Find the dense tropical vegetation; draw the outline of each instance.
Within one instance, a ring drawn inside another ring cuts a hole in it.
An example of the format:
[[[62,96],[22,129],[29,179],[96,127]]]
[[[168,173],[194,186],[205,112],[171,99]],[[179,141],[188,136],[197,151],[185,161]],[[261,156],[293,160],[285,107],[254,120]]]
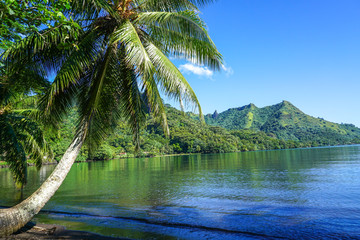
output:
[[[218,153],[242,151],[267,150],[321,146],[328,145],[329,141],[332,145],[345,144],[360,143],[360,139],[354,138],[345,139],[329,138],[332,136],[328,135],[327,141],[323,141],[322,134],[314,134],[314,138],[307,140],[284,140],[279,138],[273,133],[267,133],[263,131],[249,129],[233,130],[229,130],[216,126],[201,123],[198,119],[198,115],[191,113],[184,113],[174,108],[169,105],[165,105],[165,107],[170,133],[170,137],[165,137],[162,127],[147,113],[147,119],[140,132],[140,151],[136,156],[151,156],[171,154],[202,153]],[[77,161],[93,160],[103,160],[121,157],[132,157],[134,152],[135,146],[132,141],[132,132],[124,122],[120,122],[114,132],[109,135],[107,139],[97,150],[92,153],[87,147],[83,148]],[[58,161],[71,141],[73,132],[76,128],[76,111],[74,109],[60,126],[59,131],[46,131],[46,137],[55,153]],[[28,109],[34,106],[30,104],[22,103],[17,105],[21,109]],[[349,126],[349,128],[358,131],[355,126],[342,124],[341,127]],[[297,123],[301,126],[305,123]]]
[[[47,30],[58,28],[59,26],[74,27],[78,27],[78,25],[70,16],[66,17],[63,12],[71,8],[70,1],[66,0],[24,0],[20,1],[14,0],[0,0],[0,51],[8,48],[15,42],[20,40],[25,36],[32,34],[40,34],[40,28],[46,26]]]
[[[44,160],[51,161],[53,156],[50,148],[46,142],[39,124],[31,117],[34,108],[20,109],[16,106],[19,102],[24,104],[27,101],[34,102],[34,97],[29,98],[27,95],[31,90],[34,95],[36,92],[40,95],[42,91],[50,84],[42,76],[37,74],[30,69],[26,68],[10,76],[2,64],[0,67],[0,160],[5,161],[9,166],[14,178],[16,184],[21,187],[26,183],[27,177],[27,159],[39,168]]]
[[[170,133],[170,137],[166,138],[161,127],[152,117],[148,115],[147,120],[144,126],[141,130],[140,139],[140,152],[137,156],[152,156],[168,154],[205,153],[220,153],[242,151],[267,150],[306,147],[312,146],[311,143],[287,140],[280,140],[270,136],[263,132],[248,130],[238,130],[230,131],[223,128],[201,123],[198,119],[192,118],[191,113],[185,114],[167,104],[166,111]],[[78,160],[99,160],[110,159],[120,157],[132,157],[135,146],[131,143],[132,135],[128,128],[127,130],[126,124],[119,124],[115,131],[107,139],[96,152],[90,155],[88,149],[84,148]],[[49,140],[51,142],[56,155],[60,156],[70,141],[75,124],[74,120],[76,119],[74,111],[70,118],[66,119],[57,135],[53,135]]]

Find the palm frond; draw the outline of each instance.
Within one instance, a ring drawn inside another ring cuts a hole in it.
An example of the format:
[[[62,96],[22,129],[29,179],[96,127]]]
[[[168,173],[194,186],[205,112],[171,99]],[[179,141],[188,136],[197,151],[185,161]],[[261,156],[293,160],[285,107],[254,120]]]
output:
[[[13,127],[9,122],[6,116],[0,115],[0,153],[8,165],[9,163],[9,168],[12,174],[13,174],[14,180],[18,185],[22,185],[26,184],[27,176],[27,168],[26,157],[24,149],[22,145],[18,140],[17,135]]]
[[[185,35],[177,32],[155,26],[149,28],[150,35],[152,42],[156,43],[157,47],[163,52],[167,55],[173,56],[179,58],[184,58],[190,61],[199,65],[205,65],[214,70],[220,70],[223,63],[222,55],[218,51],[216,47],[213,43],[201,40],[191,37]]]
[[[39,94],[49,87],[50,85],[48,81],[45,76],[46,75],[41,67],[32,65],[21,66],[23,67],[18,69],[14,72],[10,71],[9,69],[4,66],[0,68],[0,105],[14,104],[16,102],[23,101],[24,97],[26,98],[27,94]]]
[[[117,61],[115,48],[117,48],[115,44],[108,46],[105,55],[98,61],[96,70],[89,73],[83,80],[80,87],[81,91],[78,99],[79,107],[79,113],[80,117],[78,126],[78,130],[82,130],[86,126],[88,133],[86,137],[88,146],[96,148],[107,135],[114,124],[113,120],[119,118],[116,111],[116,101],[111,95],[112,91],[109,88],[116,77],[114,69]],[[115,102],[110,102],[110,100],[114,100]]]
[[[50,29],[45,29],[39,32],[32,34],[13,44],[0,56],[6,65],[11,66],[16,69],[35,62],[42,65],[46,72],[50,72],[59,67],[62,63],[60,60],[64,58],[64,53],[68,50],[73,50],[73,46],[70,42],[74,42],[81,33],[81,30],[76,28],[70,28],[61,25],[56,28]]]
[[[119,19],[119,17],[110,1],[100,0],[75,0],[77,1],[72,1],[71,6],[72,4],[71,12],[74,16],[75,19],[95,19],[98,17],[106,15],[106,13],[117,19]]]
[[[122,45],[124,45],[126,54],[125,60],[128,66],[133,66],[136,72],[141,80],[142,84],[142,90],[144,90],[146,94],[151,111],[161,122],[163,128],[166,135],[169,135],[169,131],[165,111],[162,100],[155,81],[154,76],[156,70],[138,34],[138,32],[134,26],[131,22],[127,20],[123,24],[114,34],[113,41],[118,42]]]
[[[154,76],[149,76],[145,79],[142,79],[142,88],[144,91],[148,100],[148,103],[150,107],[150,110],[156,120],[160,122],[164,132],[165,136],[169,136],[170,132],[167,120],[164,104],[159,92],[157,86]]]
[[[134,2],[136,7],[142,10],[143,11],[163,11],[170,12],[188,10],[198,10],[198,7],[202,7],[210,3],[215,1],[213,0],[178,0],[174,1],[162,0],[135,0]]]
[[[97,30],[84,34],[78,46],[80,50],[76,51],[73,51],[62,65],[57,74],[49,90],[40,101],[40,107],[43,116],[50,122],[57,122],[61,121],[63,116],[70,108],[73,104],[79,90],[79,82],[82,77],[87,74],[88,71],[94,67],[95,63],[99,58],[99,49],[102,49],[103,38]]]
[[[139,88],[136,75],[134,69],[129,68],[124,61],[121,65],[121,81],[119,81],[119,85],[116,93],[118,94],[119,98],[121,114],[127,122],[131,129],[134,137],[135,151],[140,151],[140,131],[141,126],[145,123],[146,117],[146,103],[142,97],[142,94]],[[120,59],[125,59],[121,55]]]
[[[189,84],[185,78],[175,65],[164,55],[160,49],[156,47],[153,43],[144,39],[145,43],[146,49],[152,62],[156,69],[156,73],[155,75],[158,83],[162,88],[164,93],[170,97],[178,101],[182,104],[183,101],[193,103],[198,108],[200,117],[203,121],[203,117],[200,104],[194,92]]]
[[[154,26],[167,29],[176,32],[180,33],[189,37],[193,37],[202,41],[212,43],[212,41],[207,32],[205,23],[201,19],[194,11],[188,11],[176,12],[148,12],[140,13],[136,21],[137,24],[143,25],[147,28]]]
[[[42,163],[46,160],[51,161],[53,158],[53,154],[48,144],[45,139],[42,131],[37,123],[26,117],[20,115],[12,114],[7,115],[9,121],[13,127],[16,133],[17,139],[22,145],[26,154],[28,155],[29,159],[33,160],[38,169],[41,167]]]
[[[138,35],[137,31],[135,27],[129,20],[125,20],[114,33],[112,37],[112,41],[116,43],[118,42],[125,47],[126,55],[125,59],[129,66],[135,66],[137,72],[143,76],[150,76],[154,73],[154,68],[144,47]]]

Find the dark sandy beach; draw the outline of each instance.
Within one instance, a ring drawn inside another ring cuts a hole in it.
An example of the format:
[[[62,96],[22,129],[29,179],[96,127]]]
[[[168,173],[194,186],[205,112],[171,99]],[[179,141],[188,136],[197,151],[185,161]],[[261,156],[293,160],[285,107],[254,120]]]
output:
[[[88,232],[80,231],[67,230],[64,226],[48,224],[38,224],[30,223],[17,232],[9,236],[4,238],[0,238],[1,240],[10,239],[30,239],[34,240],[39,239],[75,239],[80,240],[78,239],[95,240],[118,240],[122,239],[124,240],[128,238],[121,238],[109,237],[96,234]]]

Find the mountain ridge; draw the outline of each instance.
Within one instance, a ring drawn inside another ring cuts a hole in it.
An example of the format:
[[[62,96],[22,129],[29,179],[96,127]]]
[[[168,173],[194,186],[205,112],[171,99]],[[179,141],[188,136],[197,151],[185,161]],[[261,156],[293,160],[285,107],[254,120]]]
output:
[[[316,118],[306,114],[290,102],[285,100],[277,104],[258,108],[253,103],[240,107],[232,108],[217,114],[215,118],[210,114],[205,115],[205,122],[210,125],[222,127],[229,130],[244,130],[262,131],[279,139],[283,140],[306,141],[314,141],[331,145],[340,142],[351,142],[351,140],[360,138],[360,128],[355,127],[353,124],[340,124],[328,121],[321,118]],[[326,138],[330,139],[327,144]]]

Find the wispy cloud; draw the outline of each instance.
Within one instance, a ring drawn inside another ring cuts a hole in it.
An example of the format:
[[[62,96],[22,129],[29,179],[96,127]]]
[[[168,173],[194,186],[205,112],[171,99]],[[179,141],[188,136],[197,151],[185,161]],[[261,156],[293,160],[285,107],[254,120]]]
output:
[[[214,71],[210,70],[208,67],[202,66],[197,65],[192,63],[186,63],[184,64],[179,66],[179,70],[183,73],[185,73],[189,74],[189,73],[197,75],[201,77],[205,77],[209,79],[214,80],[213,78],[214,74]],[[234,73],[233,69],[225,64],[221,66],[222,70],[220,73],[225,73],[227,77],[228,77],[234,74]]]
[[[179,70],[185,73],[192,73],[199,76],[203,76],[211,79],[214,73],[214,72],[207,68],[208,67],[203,67],[195,65],[190,63],[187,63],[179,66]]]
[[[222,69],[225,71],[226,75],[226,76],[230,76],[233,75],[234,72],[232,68],[228,66],[224,65],[222,65]]]

